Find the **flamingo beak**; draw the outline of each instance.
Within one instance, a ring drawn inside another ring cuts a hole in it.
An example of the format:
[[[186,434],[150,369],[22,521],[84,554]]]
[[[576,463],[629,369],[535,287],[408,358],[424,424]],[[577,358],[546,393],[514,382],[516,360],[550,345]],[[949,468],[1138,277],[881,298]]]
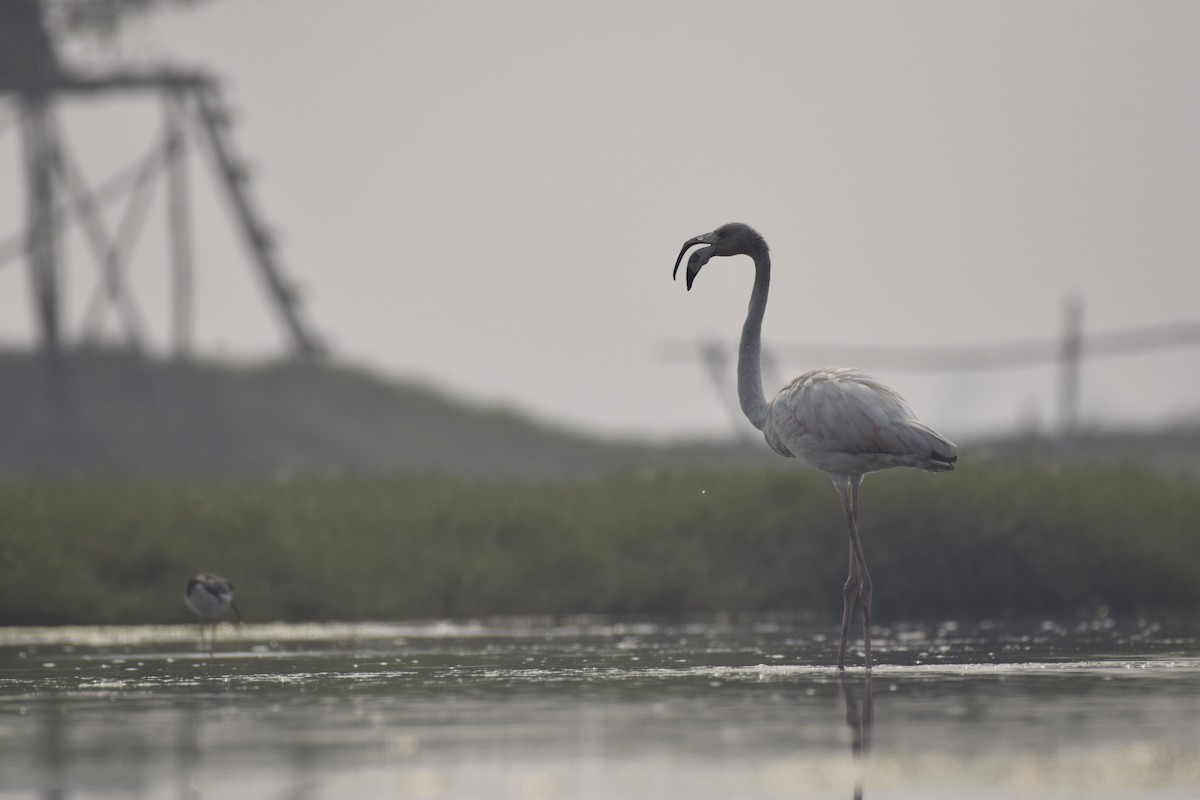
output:
[[[688,261],[686,272],[686,288],[690,290],[697,274],[712,256],[715,248],[711,246],[693,252]],[[684,256],[689,249],[699,244],[711,244],[711,233],[694,237],[685,242],[677,258],[673,272],[673,280],[677,277],[677,273]]]

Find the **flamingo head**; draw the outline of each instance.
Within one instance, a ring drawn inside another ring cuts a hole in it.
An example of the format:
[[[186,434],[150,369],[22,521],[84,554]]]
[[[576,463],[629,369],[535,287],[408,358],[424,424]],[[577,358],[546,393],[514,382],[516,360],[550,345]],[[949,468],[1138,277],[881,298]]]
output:
[[[746,224],[734,222],[725,224],[710,232],[692,238],[686,241],[677,258],[673,274],[674,279],[685,254],[694,246],[703,244],[709,246],[693,251],[688,259],[686,273],[686,284],[689,291],[701,268],[712,258],[718,256],[753,255],[766,252],[767,248],[765,241],[759,233]]]

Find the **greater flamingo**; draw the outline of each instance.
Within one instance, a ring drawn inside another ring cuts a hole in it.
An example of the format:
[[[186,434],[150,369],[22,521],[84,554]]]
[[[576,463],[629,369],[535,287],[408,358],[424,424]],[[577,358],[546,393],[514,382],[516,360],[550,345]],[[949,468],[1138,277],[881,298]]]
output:
[[[953,470],[957,457],[955,444],[917,420],[906,402],[895,391],[856,369],[830,368],[809,371],[794,379],[768,402],[762,386],[761,331],[770,282],[770,258],[767,243],[753,228],[741,223],[730,223],[686,241],[676,260],[673,277],[688,250],[697,245],[708,245],[691,253],[687,263],[686,284],[689,291],[699,271],[714,256],[748,255],[755,265],[755,280],[740,341],[737,367],[739,400],[743,411],[753,425],[762,431],[769,446],[782,456],[797,457],[828,474],[841,498],[850,538],[849,574],[843,589],[844,602],[837,669],[844,670],[848,631],[856,600],[861,604],[864,630],[864,667],[871,669],[871,582],[859,536],[857,520],[859,488],[865,473],[901,466],[937,472]]]

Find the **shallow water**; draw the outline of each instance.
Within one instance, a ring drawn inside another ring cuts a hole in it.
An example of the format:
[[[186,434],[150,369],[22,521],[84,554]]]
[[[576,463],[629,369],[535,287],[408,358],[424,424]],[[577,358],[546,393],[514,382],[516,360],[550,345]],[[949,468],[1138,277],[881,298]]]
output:
[[[914,625],[878,631],[875,667],[869,678],[860,668],[837,674],[830,626],[787,621],[723,620],[689,624],[616,624],[584,618],[556,624],[542,620],[386,625],[222,625],[213,655],[199,653],[196,627],[0,629],[0,792],[6,797],[282,798],[401,797],[593,798],[638,797],[1088,797],[1194,798],[1200,795],[1200,639],[1192,624],[1102,619],[1064,623]]]

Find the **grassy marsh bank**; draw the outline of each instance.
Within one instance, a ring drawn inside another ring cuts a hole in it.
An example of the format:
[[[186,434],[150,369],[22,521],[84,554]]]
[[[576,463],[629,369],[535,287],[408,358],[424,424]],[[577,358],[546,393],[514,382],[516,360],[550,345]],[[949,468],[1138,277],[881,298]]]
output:
[[[446,477],[310,478],[223,483],[90,478],[9,482],[0,486],[0,624],[144,623],[188,620],[180,595],[188,575],[203,569],[220,572],[235,580],[241,610],[252,620],[398,619],[419,617],[573,613],[668,614],[721,611],[806,610],[835,615],[845,574],[846,544],[839,503],[826,478],[813,470],[668,470],[576,482],[534,483]],[[869,477],[863,492],[861,523],[878,606],[890,617],[1062,613],[1101,605],[1120,612],[1148,608],[1200,610],[1200,493],[1195,482],[1130,468],[1082,467],[1054,470],[1028,465],[971,465],[944,477],[897,471]]]

